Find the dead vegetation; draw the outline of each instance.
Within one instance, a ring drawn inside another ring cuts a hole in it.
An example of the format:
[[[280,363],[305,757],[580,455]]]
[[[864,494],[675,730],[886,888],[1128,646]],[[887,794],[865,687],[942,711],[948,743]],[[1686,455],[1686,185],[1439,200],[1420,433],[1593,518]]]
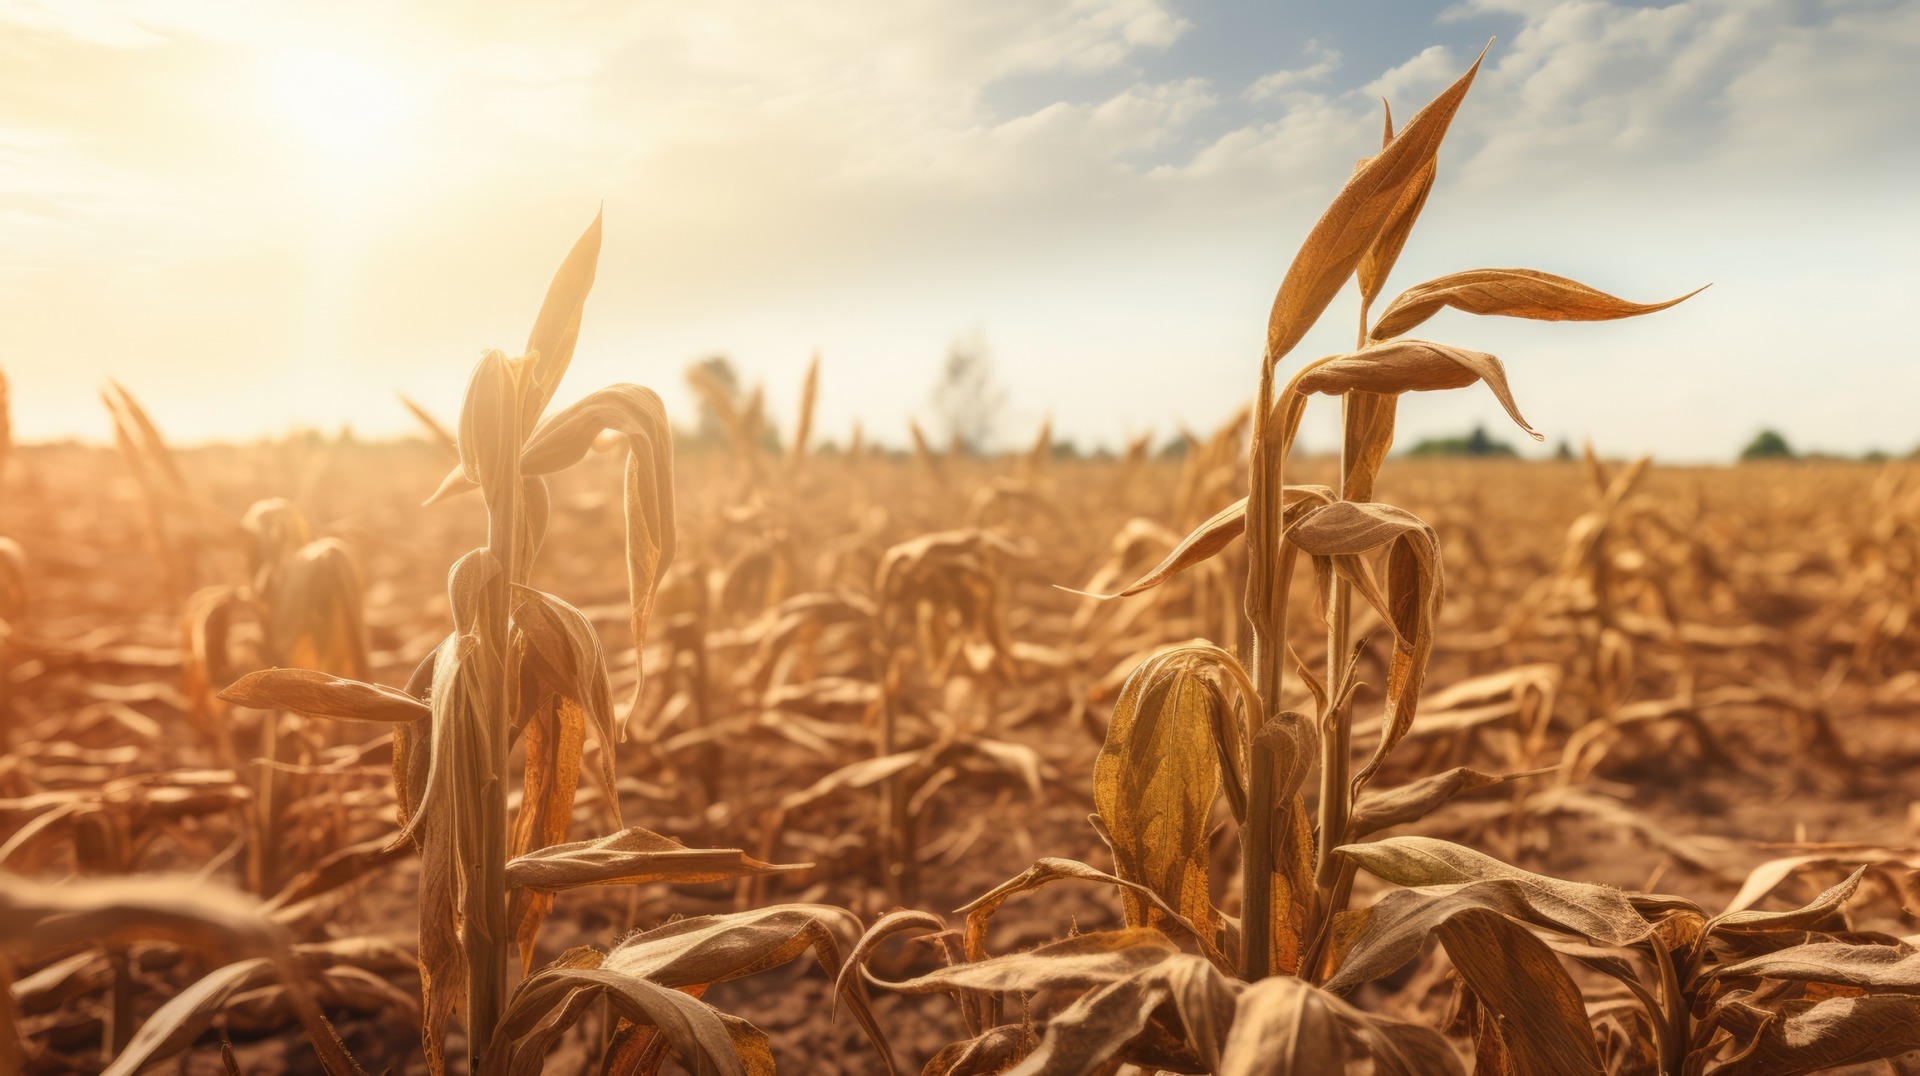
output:
[[[561,263],[520,357],[483,356],[453,431],[410,401],[429,441],[381,446],[322,440],[177,453],[125,387],[107,389],[118,451],[0,445],[0,976],[10,987],[0,1057],[8,1071],[237,1070],[766,1073],[774,1069],[962,1073],[1791,1073],[1880,1064],[1920,1047],[1914,851],[1903,788],[1920,691],[1920,474],[1906,465],[1689,472],[1604,461],[1387,464],[1401,395],[1483,385],[1529,434],[1500,359],[1404,335],[1440,312],[1594,322],[1661,311],[1534,270],[1470,270],[1412,286],[1370,315],[1431,191],[1444,134],[1472,84],[1471,70],[1363,160],[1304,243],[1277,294],[1251,407],[1168,463],[1139,443],[1114,462],[1054,459],[1049,428],[1026,454],[989,459],[912,434],[912,459],[825,441],[813,405],[832,380],[816,358],[783,448],[762,399],[696,366],[689,379],[721,436],[677,463],[668,415],[652,390],[617,384],[551,407],[578,340],[600,248],[597,220]],[[1308,362],[1286,360],[1353,277],[1362,300],[1355,350]],[[1340,397],[1344,443],[1336,460],[1296,452],[1300,417],[1314,395]]]

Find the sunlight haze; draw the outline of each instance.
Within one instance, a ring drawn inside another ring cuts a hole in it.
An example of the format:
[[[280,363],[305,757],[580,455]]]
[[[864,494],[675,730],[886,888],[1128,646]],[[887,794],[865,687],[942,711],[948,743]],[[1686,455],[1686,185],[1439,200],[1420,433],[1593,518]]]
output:
[[[1248,398],[1273,291],[1312,219],[1378,137],[1381,96],[1403,120],[1496,37],[1440,162],[1438,190],[1387,291],[1460,268],[1522,266],[1560,273],[1637,301],[1714,287],[1654,322],[1560,326],[1442,314],[1427,332],[1504,358],[1529,417],[1548,437],[1677,459],[1727,459],[1762,425],[1812,449],[1906,451],[1920,444],[1920,370],[1884,338],[1910,305],[1920,107],[1902,85],[1920,59],[1920,5],[1876,1],[1696,0],[1660,5],[1543,0],[1337,4],[1083,0],[1072,2],[553,5],[124,3],[0,0],[0,362],[11,378],[21,438],[106,437],[98,386],[120,379],[178,440],[256,438],[299,425],[379,436],[414,432],[397,391],[450,418],[465,370],[485,347],[517,351],[551,266],[604,203],[606,246],[575,368],[582,385],[622,379],[655,386],[687,421],[686,364],[724,353],[785,421],[810,354],[823,354],[820,436],[841,439],[856,418],[879,440],[901,444],[952,339],[979,332],[1009,398],[1003,441],[1022,443],[1042,419],[1088,447],[1215,425]],[[1485,392],[1410,399],[1400,421],[1409,437],[1507,421]],[[1351,291],[1301,354],[1350,346]],[[1307,427],[1308,445],[1331,443],[1325,423]]]

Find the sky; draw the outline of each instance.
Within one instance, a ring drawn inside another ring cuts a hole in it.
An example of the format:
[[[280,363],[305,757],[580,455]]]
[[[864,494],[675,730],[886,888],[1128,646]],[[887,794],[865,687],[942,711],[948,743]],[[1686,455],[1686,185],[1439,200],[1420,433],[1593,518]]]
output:
[[[1006,395],[1002,442],[1023,444],[1042,420],[1087,447],[1210,429],[1252,397],[1271,298],[1295,249],[1359,158],[1377,148],[1383,97],[1404,120],[1495,41],[1441,153],[1437,186],[1386,292],[1459,269],[1518,266],[1558,273],[1639,302],[1713,286],[1681,306],[1637,321],[1562,325],[1441,313],[1419,335],[1501,356],[1523,412],[1548,438],[1678,461],[1727,460],[1762,426],[1781,430],[1796,447],[1847,453],[1920,446],[1920,366],[1900,327],[1914,307],[1920,216],[1920,4],[1898,0],[1691,0],[1662,4],[1566,0],[977,0],[430,3],[0,0],[0,367],[10,380],[17,438],[107,437],[97,389],[109,377],[127,386],[175,441],[252,439],[300,427],[382,436],[415,431],[397,392],[452,420],[473,361],[486,349],[519,350],[558,259],[604,205],[604,254],[561,403],[614,380],[650,385],[688,422],[687,364],[723,353],[788,422],[809,356],[821,354],[820,436],[904,441],[955,339],[982,340]],[[1483,388],[1411,396],[1401,407],[1401,440],[1460,433],[1477,423],[1534,451]],[[1351,348],[1357,299],[1349,288],[1288,363]],[[1333,445],[1331,405],[1308,420],[1306,445]]]

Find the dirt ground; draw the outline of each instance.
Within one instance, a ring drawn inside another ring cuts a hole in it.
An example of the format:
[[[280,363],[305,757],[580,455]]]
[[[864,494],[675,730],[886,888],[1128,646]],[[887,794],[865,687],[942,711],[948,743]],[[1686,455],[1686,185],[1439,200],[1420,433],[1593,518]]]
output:
[[[1453,803],[1406,830],[1458,840],[1532,871],[1724,905],[1759,864],[1840,845],[1909,847],[1916,843],[1920,629],[1911,626],[1920,525],[1905,465],[1821,464],[1651,470],[1609,515],[1598,555],[1580,562],[1579,522],[1603,501],[1601,485],[1577,462],[1389,461],[1378,497],[1422,515],[1442,536],[1449,596],[1426,693],[1523,665],[1547,666],[1558,686],[1550,709],[1408,741],[1386,777],[1403,780],[1449,765],[1544,772]],[[922,867],[911,905],[946,916],[1046,855],[1114,868],[1090,823],[1092,766],[1119,681],[1150,646],[1205,634],[1244,649],[1235,609],[1195,591],[1113,631],[1058,585],[1084,588],[1111,561],[1136,574],[1167,550],[1166,540],[1231,498],[1193,496],[1179,460],[1056,461],[1024,474],[1015,461],[949,461],[943,473],[911,458],[817,458],[801,476],[755,480],[718,451],[683,451],[679,478],[681,552],[647,651],[648,688],[617,756],[623,818],[698,847],[738,847],[774,862],[814,864],[762,884],[591,888],[561,893],[540,938],[538,964],[574,945],[606,946],[670,918],[786,901],[841,905],[870,922],[897,903],[883,876],[872,790],[825,796],[788,813],[777,841],[769,838],[769,810],[874,747],[871,705],[820,705],[805,716],[850,730],[828,749],[802,743],[752,677],[751,642],[771,609],[800,594],[850,592],[870,599],[885,550],[922,534],[970,527],[1003,535],[1017,549],[996,565],[996,617],[1015,651],[1005,669],[957,694],[927,677],[905,739],[923,743],[954,730],[1029,749],[1042,777],[1037,792],[1010,772],[959,771],[929,795],[916,829]],[[374,679],[397,687],[448,629],[445,570],[484,530],[476,502],[419,507],[447,464],[432,447],[319,442],[183,452],[182,468],[202,507],[156,526],[141,490],[111,451],[49,446],[19,453],[0,521],[26,552],[32,611],[9,639],[13,715],[0,789],[9,802],[143,774],[223,765],[181,685],[181,603],[196,587],[246,576],[234,523],[259,498],[288,496],[321,534],[341,537],[360,560]],[[631,680],[617,459],[599,460],[554,482],[554,512],[535,582],[584,609],[602,630],[619,697]],[[711,988],[704,1000],[763,1029],[784,1072],[884,1072],[819,969],[806,961]],[[290,837],[290,857],[393,830],[388,746],[359,728],[313,734],[313,762],[352,756],[330,779],[357,804],[343,828]],[[994,919],[989,947],[1000,953],[1120,922],[1119,902],[1105,889],[1066,882],[1010,901]],[[317,936],[414,938],[418,865],[406,859],[362,881],[310,929]],[[143,843],[137,870],[199,871],[238,885],[238,809],[175,821]],[[965,1034],[949,999],[872,990],[875,1010],[904,1072]],[[344,1041],[368,1071],[425,1072],[411,1012],[334,1009]],[[105,1003],[97,993],[25,1017],[24,1028],[68,1059],[92,1057]],[[244,1071],[320,1071],[291,1026],[233,1031]],[[1450,989],[1438,974],[1417,973],[1361,992],[1362,1004],[1442,1018]],[[828,630],[794,666],[870,685],[879,678],[868,647]],[[1853,906],[1857,929],[1915,934],[1902,887],[1874,880]],[[675,617],[705,639],[705,713],[688,717]],[[549,1072],[587,1067],[609,1029],[596,1014],[553,1052]],[[890,942],[872,969],[896,981],[939,963],[932,945]],[[191,960],[143,973],[135,1008],[144,1017],[193,976]],[[1301,659],[1310,669],[1325,661],[1310,595],[1294,602]],[[1771,904],[1802,902],[1846,872],[1816,867],[1781,884]],[[177,1063],[181,1072],[222,1072],[218,1035],[208,1034]],[[103,749],[131,743],[136,756],[85,765],[62,762],[60,743]],[[599,833],[607,814],[583,779],[573,836]],[[1235,596],[1245,561],[1236,545],[1209,586]],[[80,868],[58,850],[31,866],[55,880]],[[1140,518],[1152,536],[1117,554],[1115,539]],[[1232,870],[1215,875],[1221,908],[1238,907]],[[1383,669],[1378,642],[1362,662],[1362,679],[1378,685]],[[1326,481],[1331,467],[1316,461],[1297,480]],[[1372,686],[1357,696],[1358,713],[1379,711]],[[418,979],[400,972],[391,985],[413,995]],[[237,741],[252,718],[227,711]],[[1216,860],[1236,861],[1225,827]],[[166,545],[192,533],[192,556]],[[700,720],[727,731],[701,739]]]

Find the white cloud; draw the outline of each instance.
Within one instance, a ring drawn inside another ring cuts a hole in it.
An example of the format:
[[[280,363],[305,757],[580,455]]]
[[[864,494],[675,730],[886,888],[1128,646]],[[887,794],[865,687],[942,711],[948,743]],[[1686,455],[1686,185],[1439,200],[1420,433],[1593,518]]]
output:
[[[1263,102],[1275,99],[1302,87],[1324,84],[1341,66],[1341,53],[1337,50],[1323,46],[1315,39],[1307,43],[1306,50],[1313,59],[1307,66],[1274,71],[1256,80],[1243,91],[1243,97],[1250,102]]]
[[[354,402],[285,391],[290,368],[319,362],[430,397],[448,365],[484,345],[512,345],[556,255],[602,197],[609,203],[607,260],[580,371],[671,382],[692,353],[726,347],[779,383],[815,344],[830,344],[823,422],[863,412],[876,431],[919,402],[928,365],[953,333],[981,324],[1028,408],[1084,423],[1083,438],[1163,421],[1169,409],[1200,425],[1236,406],[1247,387],[1228,375],[1185,378],[1160,394],[1128,380],[1181,354],[1240,370],[1290,249],[1359,156],[1375,148],[1383,94],[1401,122],[1463,69],[1480,43],[1451,40],[1365,72],[1329,36],[1253,83],[1229,82],[1184,51],[1189,21],[1173,0],[943,0],[567,4],[565,13],[499,2],[446,13],[369,4],[241,5],[0,0],[0,310],[0,352],[72,356],[15,377],[17,397],[77,400],[21,413],[27,435],[96,427],[90,384],[109,373],[240,372],[314,422]],[[1403,263],[1403,275],[1527,259],[1659,293],[1716,278],[1710,301],[1787,292],[1779,217],[1819,215],[1799,257],[1832,259],[1847,273],[1887,272],[1836,231],[1878,214],[1881,231],[1914,218],[1897,181],[1920,153],[1912,70],[1920,63],[1920,5],[1854,0],[1691,0],[1650,8],[1577,0],[1469,0],[1458,14],[1518,20],[1519,31],[1495,45],[1443,154],[1441,188]],[[260,59],[290,47],[345,50],[406,73],[422,100],[379,155],[302,147],[259,98]],[[1055,88],[1040,104],[1012,107],[996,91],[1011,83]],[[1818,338],[1826,324],[1803,314],[1801,334],[1766,333],[1742,346]],[[1704,315],[1673,315],[1675,337],[1705,347]],[[261,410],[246,416],[266,428],[289,417]],[[1772,256],[1744,236],[1773,230]],[[200,432],[237,431],[209,412]],[[1837,189],[1863,209],[1826,204]]]

